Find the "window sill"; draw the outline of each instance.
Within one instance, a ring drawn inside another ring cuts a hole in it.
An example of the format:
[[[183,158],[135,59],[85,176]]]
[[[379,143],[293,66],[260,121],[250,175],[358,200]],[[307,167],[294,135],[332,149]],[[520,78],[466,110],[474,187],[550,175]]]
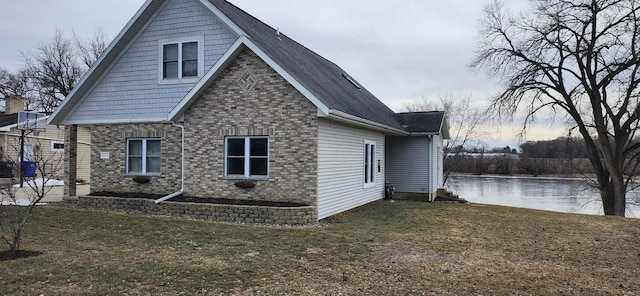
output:
[[[162,175],[163,174],[157,173],[150,173],[146,174],[142,173],[128,173],[124,176],[133,177],[139,176],[150,177],[161,177]]]
[[[183,84],[192,83],[197,83],[200,79],[202,77],[191,77],[187,78],[175,78],[159,79],[158,84],[161,85]]]
[[[235,176],[225,176],[224,179],[229,180],[249,180],[264,181],[268,181],[269,179],[269,177],[268,176],[260,177],[253,177]]]
[[[373,183],[365,183],[363,186],[364,189],[375,187],[376,183],[375,182]]]

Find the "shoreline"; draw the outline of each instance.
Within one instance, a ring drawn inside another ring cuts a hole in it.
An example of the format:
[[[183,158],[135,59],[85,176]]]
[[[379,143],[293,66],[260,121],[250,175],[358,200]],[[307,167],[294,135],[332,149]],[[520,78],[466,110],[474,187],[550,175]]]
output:
[[[460,173],[455,173],[457,174],[452,174],[448,177],[462,177],[485,178],[511,179],[522,179],[545,180],[573,180],[582,181],[589,180],[596,177],[594,176],[585,176],[581,177],[575,176],[548,175],[539,176],[521,175],[508,175],[488,174],[484,174],[480,175]]]

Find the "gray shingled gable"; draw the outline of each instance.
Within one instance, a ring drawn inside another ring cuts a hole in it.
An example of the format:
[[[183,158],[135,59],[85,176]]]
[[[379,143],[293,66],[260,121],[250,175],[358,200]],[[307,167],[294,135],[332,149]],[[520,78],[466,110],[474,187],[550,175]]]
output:
[[[276,30],[257,19],[235,6],[223,0],[207,0],[221,11],[233,22],[244,31],[253,42],[273,60],[329,108],[398,129],[402,130],[402,125],[393,111],[363,87],[359,89],[343,76],[346,72],[338,66],[305,47],[283,34],[278,35]]]

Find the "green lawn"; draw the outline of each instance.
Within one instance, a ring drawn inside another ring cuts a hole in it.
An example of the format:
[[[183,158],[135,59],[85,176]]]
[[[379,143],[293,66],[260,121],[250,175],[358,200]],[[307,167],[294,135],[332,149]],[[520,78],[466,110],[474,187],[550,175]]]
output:
[[[42,251],[40,256],[0,262],[0,293],[11,295],[177,295],[367,295],[433,295],[505,295],[636,295],[640,294],[640,220],[565,214],[493,206],[438,204],[381,201],[325,221],[318,226],[300,228],[247,226],[45,207],[37,208],[23,243],[24,249]]]

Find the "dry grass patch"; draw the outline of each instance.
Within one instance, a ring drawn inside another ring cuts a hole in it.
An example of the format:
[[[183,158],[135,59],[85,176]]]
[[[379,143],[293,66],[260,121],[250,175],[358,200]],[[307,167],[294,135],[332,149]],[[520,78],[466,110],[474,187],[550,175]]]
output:
[[[447,205],[405,202],[377,202],[322,222],[321,227],[259,227],[53,208],[38,208],[24,243],[25,248],[44,252],[39,256],[3,262],[0,266],[0,295],[105,295],[109,294],[198,295],[461,295],[640,295],[640,220],[563,214],[501,207],[473,205]]]

